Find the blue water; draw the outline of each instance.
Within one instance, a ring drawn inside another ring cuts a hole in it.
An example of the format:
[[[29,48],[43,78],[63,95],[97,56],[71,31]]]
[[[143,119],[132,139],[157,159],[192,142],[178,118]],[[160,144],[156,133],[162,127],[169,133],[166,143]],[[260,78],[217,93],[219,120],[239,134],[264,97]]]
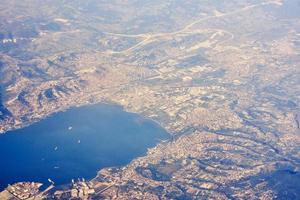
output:
[[[52,179],[56,185],[70,183],[71,179],[82,178],[90,179],[96,176],[97,171],[101,168],[126,165],[135,158],[146,154],[147,148],[155,146],[161,140],[167,139],[168,135],[166,131],[152,121],[143,118],[135,114],[124,112],[120,107],[100,104],[70,109],[64,112],[57,113],[41,121],[22,129],[12,131],[0,136],[0,190],[4,189],[8,184],[23,181],[33,181],[48,184],[48,178]]]

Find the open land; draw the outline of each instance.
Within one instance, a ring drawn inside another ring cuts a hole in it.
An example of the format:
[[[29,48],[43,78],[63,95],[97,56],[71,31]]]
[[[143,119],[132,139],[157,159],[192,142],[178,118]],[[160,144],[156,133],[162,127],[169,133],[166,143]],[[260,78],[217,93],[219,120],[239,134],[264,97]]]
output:
[[[293,0],[229,1],[161,1],[157,0],[129,1],[65,1],[63,6],[57,1],[16,1],[5,0],[1,3],[0,66],[1,100],[0,105],[0,131],[4,133],[8,130],[25,126],[52,114],[71,107],[102,102],[121,105],[126,111],[138,113],[156,121],[172,135],[172,139],[161,143],[148,151],[146,156],[135,159],[128,165],[121,168],[110,168],[99,171],[97,177],[90,181],[74,183],[68,188],[53,188],[35,196],[39,198],[132,199],[247,199],[296,199],[300,197],[300,132],[299,125],[300,107],[300,24],[299,3]],[[8,198],[14,198],[8,189],[0,194]]]

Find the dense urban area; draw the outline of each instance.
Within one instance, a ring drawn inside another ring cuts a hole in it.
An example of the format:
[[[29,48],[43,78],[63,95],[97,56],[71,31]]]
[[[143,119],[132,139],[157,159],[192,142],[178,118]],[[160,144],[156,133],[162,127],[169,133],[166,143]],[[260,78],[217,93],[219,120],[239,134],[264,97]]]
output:
[[[0,199],[263,199],[300,199],[300,5],[298,0],[210,0],[164,0],[134,0],[130,1],[114,0],[60,1],[56,0],[38,1],[33,0],[19,1],[2,0],[0,7],[0,93],[0,131],[4,133],[9,130],[24,127],[57,112],[73,107],[101,102],[120,105],[128,112],[133,112],[154,120],[170,133],[171,139],[160,143],[155,147],[148,150],[147,155],[135,159],[126,166],[101,169],[93,180],[74,180],[65,186],[50,185],[47,189],[39,189],[42,184],[26,182],[16,183],[7,187],[0,195]]]

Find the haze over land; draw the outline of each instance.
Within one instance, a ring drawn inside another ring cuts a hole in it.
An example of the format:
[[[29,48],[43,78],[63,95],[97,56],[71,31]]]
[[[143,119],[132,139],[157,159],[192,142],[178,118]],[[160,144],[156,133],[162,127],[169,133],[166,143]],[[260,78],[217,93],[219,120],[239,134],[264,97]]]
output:
[[[75,197],[95,199],[251,199],[300,199],[300,193],[300,60],[300,3],[296,0],[188,0],[136,0],[126,1],[120,0],[52,1],[25,0],[2,0],[0,7],[0,131],[4,133],[8,130],[27,126],[52,114],[71,107],[101,102],[120,105],[128,112],[134,112],[154,120],[169,132],[173,138],[149,150],[146,156],[134,159],[131,163],[121,168],[99,170],[97,177],[87,182],[94,192],[81,194],[78,188],[55,188],[38,196],[38,198],[66,198]],[[12,198],[10,189],[0,193],[2,198]]]

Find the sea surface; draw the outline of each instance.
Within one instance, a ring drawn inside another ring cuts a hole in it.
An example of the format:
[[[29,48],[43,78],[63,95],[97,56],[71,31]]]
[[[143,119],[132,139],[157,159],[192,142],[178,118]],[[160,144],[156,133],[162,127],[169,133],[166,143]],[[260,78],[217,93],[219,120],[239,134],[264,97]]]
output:
[[[121,107],[101,104],[72,108],[66,111],[57,113],[45,119],[24,128],[8,132],[0,136],[0,190],[3,190],[9,184],[24,181],[42,182],[45,186],[49,185],[48,178],[54,181],[56,186],[70,183],[72,179],[83,178],[90,179],[96,176],[97,171],[106,167],[114,167],[126,165],[135,158],[141,156],[145,155],[149,147],[154,147],[159,141],[168,139],[168,133],[158,125],[152,121],[141,117],[135,114],[124,112]]]

